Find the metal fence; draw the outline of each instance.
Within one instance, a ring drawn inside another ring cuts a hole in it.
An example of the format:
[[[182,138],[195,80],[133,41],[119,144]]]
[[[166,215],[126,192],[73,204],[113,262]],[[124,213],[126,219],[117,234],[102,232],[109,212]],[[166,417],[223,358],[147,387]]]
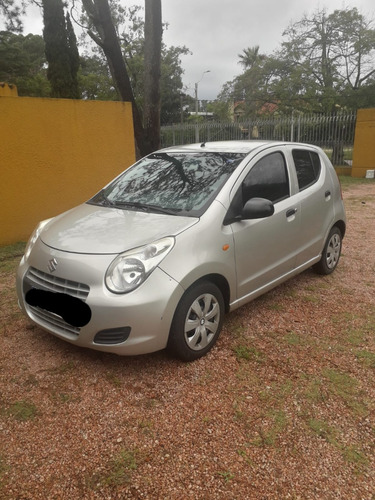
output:
[[[269,140],[294,141],[318,145],[323,148],[329,153],[334,164],[343,164],[344,158],[344,149],[352,148],[354,140],[356,113],[341,113],[326,115],[305,115],[301,114],[281,117],[235,122],[220,122],[208,121],[195,124],[178,124],[161,127],[161,142],[163,147],[189,143],[228,140],[260,139]]]

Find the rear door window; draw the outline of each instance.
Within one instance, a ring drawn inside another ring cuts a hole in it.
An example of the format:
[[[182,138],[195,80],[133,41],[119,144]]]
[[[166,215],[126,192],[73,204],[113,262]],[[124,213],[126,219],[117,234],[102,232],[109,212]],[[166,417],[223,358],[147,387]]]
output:
[[[294,149],[292,153],[297,174],[299,189],[301,191],[305,189],[315,183],[318,179],[320,175],[321,169],[321,164],[320,159],[318,154],[312,151],[305,150],[299,149]]]

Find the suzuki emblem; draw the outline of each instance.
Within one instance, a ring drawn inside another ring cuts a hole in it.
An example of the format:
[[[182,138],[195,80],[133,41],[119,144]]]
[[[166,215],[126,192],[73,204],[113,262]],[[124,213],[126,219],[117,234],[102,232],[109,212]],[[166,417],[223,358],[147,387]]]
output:
[[[52,273],[56,270],[58,263],[56,259],[54,258],[50,260],[48,264],[48,270]]]

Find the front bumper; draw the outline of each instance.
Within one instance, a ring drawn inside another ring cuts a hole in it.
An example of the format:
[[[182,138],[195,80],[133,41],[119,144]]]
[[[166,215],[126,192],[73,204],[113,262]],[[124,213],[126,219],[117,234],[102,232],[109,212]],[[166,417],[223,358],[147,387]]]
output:
[[[63,252],[50,248],[38,239],[27,261],[23,257],[17,272],[17,292],[20,306],[24,313],[35,323],[55,336],[78,346],[124,355],[135,355],[148,353],[163,349],[167,344],[170,327],[176,307],[184,291],[182,287],[158,267],[139,288],[127,294],[114,294],[107,289],[104,282],[105,272],[115,255],[92,255]],[[26,302],[25,296],[29,289],[47,290],[51,292],[67,294],[77,297],[88,305],[91,311],[91,319],[86,325],[79,327],[71,325],[55,312],[32,306]],[[52,261],[57,263],[56,269],[52,273],[48,267]]]

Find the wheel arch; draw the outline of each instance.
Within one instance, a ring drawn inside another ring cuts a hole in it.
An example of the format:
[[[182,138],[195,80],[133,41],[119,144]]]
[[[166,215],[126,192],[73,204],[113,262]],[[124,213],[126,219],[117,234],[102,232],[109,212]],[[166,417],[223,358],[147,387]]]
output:
[[[210,282],[214,284],[218,287],[222,294],[224,301],[225,309],[225,313],[229,313],[230,293],[230,287],[228,282],[225,277],[219,274],[214,273],[208,274],[201,277],[190,285],[187,290],[193,287],[202,282]]]
[[[333,224],[332,228],[337,226],[340,231],[343,239],[346,231],[346,225],[344,221],[343,220],[339,220],[334,223],[336,224]]]

